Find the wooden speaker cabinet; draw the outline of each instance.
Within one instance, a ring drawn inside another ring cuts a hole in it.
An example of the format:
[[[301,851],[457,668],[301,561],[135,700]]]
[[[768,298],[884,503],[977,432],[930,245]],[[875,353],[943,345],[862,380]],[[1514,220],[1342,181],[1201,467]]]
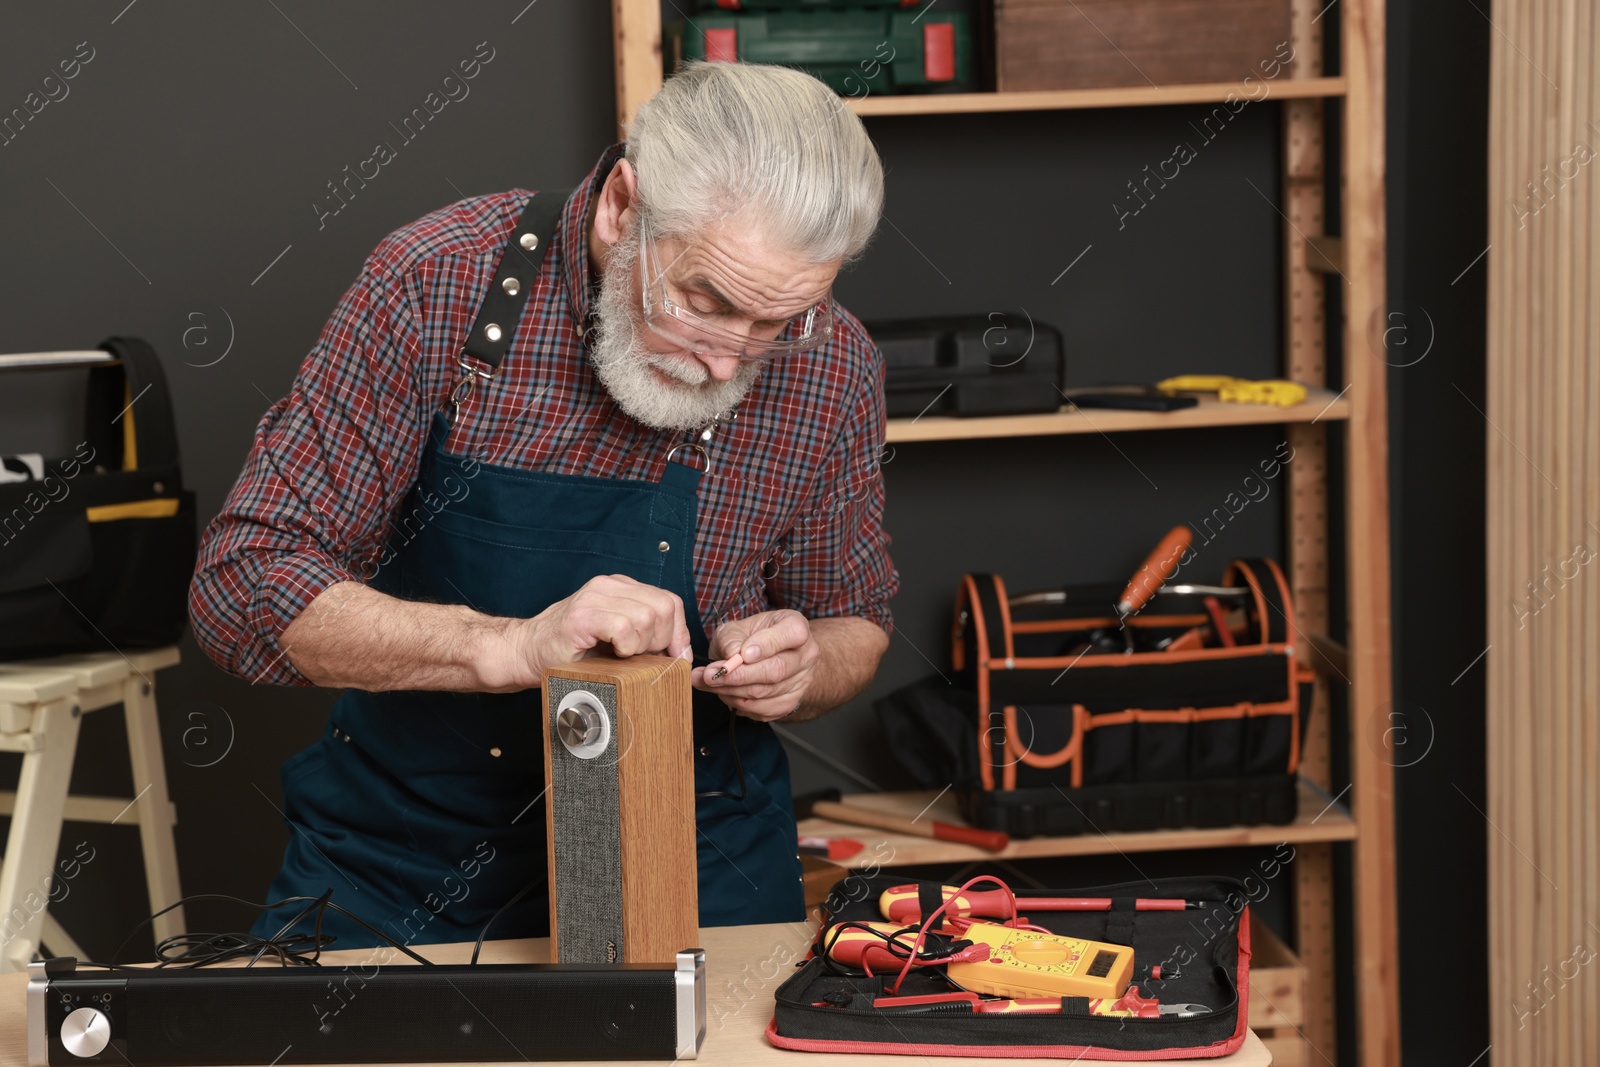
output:
[[[552,960],[561,963],[665,963],[698,940],[698,911],[691,670],[687,660],[642,655],[624,660],[599,656],[547,671],[543,689],[544,741],[549,778],[546,807],[549,848]]]

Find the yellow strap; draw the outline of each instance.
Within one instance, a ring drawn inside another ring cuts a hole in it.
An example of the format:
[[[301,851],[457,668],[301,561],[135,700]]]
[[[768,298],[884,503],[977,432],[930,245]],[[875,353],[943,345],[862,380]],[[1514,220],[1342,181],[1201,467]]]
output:
[[[86,515],[89,522],[102,522],[130,518],[158,518],[175,516],[178,511],[179,502],[175,497],[165,499],[156,499],[86,508]]]
[[[131,383],[125,383],[124,397],[125,401],[123,431],[124,450],[122,466],[123,471],[138,470],[136,444],[136,435],[134,425],[133,399],[131,393]],[[90,521],[96,521],[91,515]]]

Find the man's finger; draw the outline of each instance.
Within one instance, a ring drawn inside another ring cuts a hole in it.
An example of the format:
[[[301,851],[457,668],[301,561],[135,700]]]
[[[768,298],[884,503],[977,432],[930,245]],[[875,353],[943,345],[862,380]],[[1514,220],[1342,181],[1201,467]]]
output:
[[[767,624],[745,638],[739,648],[745,663],[752,663],[781,651],[799,648],[810,639],[810,629],[806,618],[798,612],[784,611],[773,615]]]
[[[628,654],[663,651],[670,656],[681,657],[691,644],[681,599],[671,592],[634,582],[630,588],[607,594],[604,604],[627,618],[638,643],[627,641]]]

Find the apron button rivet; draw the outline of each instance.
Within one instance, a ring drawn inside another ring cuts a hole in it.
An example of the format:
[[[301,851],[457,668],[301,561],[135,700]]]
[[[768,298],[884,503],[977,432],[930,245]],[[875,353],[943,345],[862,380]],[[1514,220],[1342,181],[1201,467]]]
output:
[[[518,279],[514,277],[506,277],[501,283],[503,290],[509,295],[517,295],[520,290],[520,283]]]
[[[709,748],[706,746],[701,746],[699,749],[699,754],[702,756],[709,756]]]
[[[496,746],[489,749],[491,756],[498,758],[502,755],[502,748]]]
[[[349,743],[351,739],[350,734],[346,733],[342,736],[342,740],[346,743]]]
[[[533,233],[525,233],[520,236],[519,242],[520,246],[525,250],[531,251],[537,247],[538,243],[538,236]]]
[[[670,550],[670,544],[666,541],[661,541],[658,546],[660,552],[665,553]]]
[[[502,337],[502,331],[498,324],[490,323],[485,328],[484,332],[487,339],[492,342],[496,342]]]

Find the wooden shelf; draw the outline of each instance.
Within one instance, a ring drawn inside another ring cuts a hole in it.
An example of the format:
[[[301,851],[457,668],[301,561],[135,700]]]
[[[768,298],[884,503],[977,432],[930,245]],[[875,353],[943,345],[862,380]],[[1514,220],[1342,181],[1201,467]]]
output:
[[[866,847],[854,859],[854,865],[883,867],[1051,857],[1254,846],[1355,840],[1358,831],[1349,810],[1303,779],[1299,782],[1298,819],[1289,824],[1080,835],[1015,840],[998,854],[962,844],[893,833],[814,817],[798,824],[800,834],[844,837],[859,841]],[[955,795],[930,791],[851,795],[844,798],[846,803],[903,816],[962,824]],[[852,866],[852,861],[838,861],[838,866]]]
[[[887,441],[891,443],[919,441],[1175,429],[1245,425],[1304,423],[1349,419],[1349,402],[1326,389],[1308,387],[1308,400],[1288,408],[1267,405],[1223,403],[1210,396],[1201,396],[1199,406],[1171,412],[1150,412],[1103,409],[1081,410],[1069,407],[1055,413],[986,417],[925,416],[912,419],[889,419],[887,425]],[[1115,389],[1093,388],[1066,392],[1111,392]]]
[[[1299,772],[1328,793],[1300,791],[1306,818],[1289,825],[1038,839],[1014,843],[1001,858],[1300,843],[1291,874],[1295,921],[1291,941],[1304,972],[1303,1019],[1293,1032],[1303,1047],[1283,1050],[1286,1062],[1358,1062],[1380,1067],[1400,1063],[1392,768],[1361,733],[1392,699],[1385,366],[1361,355],[1385,306],[1383,181],[1384,125],[1384,0],[1287,0],[1289,36],[1297,53],[1276,79],[1246,86],[1239,82],[1028,92],[871,96],[845,101],[859,115],[938,115],[1228,104],[1229,95],[1279,102],[1270,119],[1279,123],[1281,230],[1283,378],[1331,385],[1294,408],[1227,405],[1205,398],[1197,408],[1171,413],[1070,409],[1039,415],[960,419],[933,415],[888,421],[888,442],[1279,424],[1300,458],[1287,470],[1283,541],[1299,631],[1320,636],[1331,632],[1330,505],[1344,499],[1343,594],[1349,629],[1314,643],[1318,676]],[[663,84],[660,0],[612,0],[619,140],[639,104]],[[1353,999],[1339,1008],[1355,1016],[1353,1048],[1336,1049],[1337,924],[1333,842],[1349,842]],[[990,856],[972,848],[807,820],[802,827],[894,846],[855,857],[860,863],[968,862]],[[1332,776],[1331,693],[1347,687],[1349,778]],[[1324,31],[1338,23],[1341,76],[1323,77]],[[1343,233],[1336,239],[1324,234],[1330,193],[1337,197]],[[905,815],[917,816],[932,794],[899,794]],[[1339,309],[1329,305],[1329,271],[1343,276]],[[1342,483],[1328,477],[1335,450],[1342,454]],[[953,814],[953,800],[946,795],[929,814]],[[1337,117],[1336,153],[1329,149],[1329,120]],[[1323,433],[1325,420],[1346,426],[1343,434]],[[860,800],[862,804],[893,803],[893,794]],[[1333,792],[1346,802],[1321,814]]]
[[[1226,82],[1160,86],[1135,86],[1069,90],[866,96],[846,101],[858,115],[895,115],[1079,109],[1224,102],[1230,92],[1248,100],[1248,94],[1243,84]],[[1346,86],[1343,77],[1320,77],[1259,82],[1269,88],[1265,97],[1252,87],[1259,100],[1338,97],[1345,94]]]

